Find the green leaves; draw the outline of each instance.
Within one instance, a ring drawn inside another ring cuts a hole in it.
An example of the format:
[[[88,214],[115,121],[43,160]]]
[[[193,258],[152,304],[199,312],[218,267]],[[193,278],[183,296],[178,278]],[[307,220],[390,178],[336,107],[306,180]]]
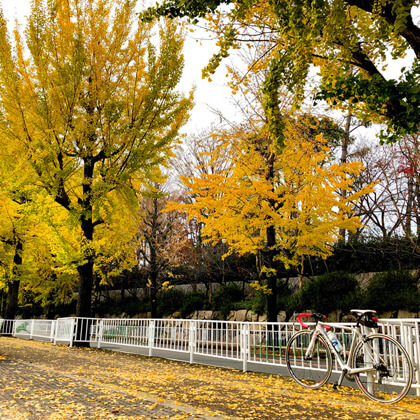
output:
[[[222,4],[229,4],[233,2],[232,0],[209,0],[204,2],[199,0],[165,0],[162,5],[157,5],[154,7],[149,8],[144,12],[140,14],[141,19],[148,22],[152,21],[156,17],[160,17],[164,16],[172,18],[181,17],[188,17],[194,19],[195,22],[197,18],[204,18],[208,13],[213,12]]]
[[[242,41],[256,40],[260,29],[260,42],[268,44],[264,52],[256,54],[255,68],[261,69],[261,60],[265,63],[269,73],[264,88],[264,106],[270,131],[281,146],[281,119],[276,98],[280,86],[286,87],[294,98],[293,111],[308,95],[309,69],[314,66],[319,68],[322,81],[322,88],[315,98],[327,100],[332,106],[347,109],[349,104],[356,105],[358,118],[389,125],[387,129],[381,136],[381,141],[391,142],[407,134],[415,133],[419,129],[418,92],[406,85],[417,86],[419,74],[418,63],[414,63],[411,71],[401,72],[401,81],[386,80],[381,71],[392,59],[403,58],[412,50],[418,58],[420,54],[419,27],[413,22],[410,13],[417,2],[400,0],[379,1],[349,0],[277,0],[252,2],[248,1],[217,1],[203,2],[183,0],[168,0],[161,6],[148,10],[148,15],[198,18],[214,12],[223,3],[232,5],[225,14],[220,7],[213,17],[207,17],[210,27],[220,34],[220,50],[206,69],[207,74],[213,72],[232,47],[236,48]],[[235,28],[235,32],[228,30],[223,32],[222,28]]]
[[[381,142],[393,142],[406,135],[418,133],[420,125],[420,87],[420,65],[417,59],[411,70],[404,70],[399,81],[393,80],[386,80],[378,75],[366,77],[361,74],[333,75],[324,78],[320,90],[314,99],[323,99],[335,106],[348,101],[366,116],[371,116],[372,119],[378,119],[377,115],[388,120],[388,129],[380,134]]]

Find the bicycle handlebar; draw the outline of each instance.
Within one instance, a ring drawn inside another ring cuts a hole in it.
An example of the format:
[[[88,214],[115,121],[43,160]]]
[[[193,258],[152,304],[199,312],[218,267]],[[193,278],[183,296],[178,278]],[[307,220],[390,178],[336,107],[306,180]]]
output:
[[[313,314],[304,313],[300,313],[297,318],[298,321],[303,328],[309,328],[309,325],[305,324],[301,321],[301,317],[311,317],[312,315]]]
[[[326,318],[326,316],[321,314],[314,314],[304,313],[300,313],[297,318],[298,321],[303,328],[309,328],[309,325],[306,324],[302,322],[301,318],[304,317],[310,317],[314,318],[316,322],[320,321],[322,318]],[[326,330],[332,329],[330,328],[332,327],[325,325],[323,325]]]

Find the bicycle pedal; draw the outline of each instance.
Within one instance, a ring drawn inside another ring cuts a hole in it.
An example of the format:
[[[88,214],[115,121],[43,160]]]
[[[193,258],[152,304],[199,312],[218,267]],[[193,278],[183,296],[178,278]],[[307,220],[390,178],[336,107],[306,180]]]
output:
[[[333,385],[333,389],[336,390],[337,390],[339,385],[338,386],[338,382],[335,382]]]

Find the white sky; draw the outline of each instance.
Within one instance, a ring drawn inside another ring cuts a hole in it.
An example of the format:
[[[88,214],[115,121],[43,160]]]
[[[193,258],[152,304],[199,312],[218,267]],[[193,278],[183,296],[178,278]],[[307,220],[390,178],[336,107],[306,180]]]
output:
[[[201,70],[205,67],[212,55],[217,49],[214,41],[204,39],[210,37],[203,32],[201,33],[189,33],[186,40],[184,49],[185,63],[184,72],[180,87],[183,92],[189,92],[194,84],[196,87],[195,102],[196,104],[192,112],[190,120],[184,128],[184,132],[190,133],[207,128],[212,122],[219,119],[210,108],[221,110],[229,119],[234,119],[234,111],[230,105],[230,90],[227,86],[226,72],[224,66],[219,67],[211,82],[201,79]],[[0,0],[0,4],[7,20],[12,24],[16,18],[23,26],[25,23],[25,16],[28,16],[30,11],[30,0]],[[199,37],[204,40],[200,42],[195,39]]]

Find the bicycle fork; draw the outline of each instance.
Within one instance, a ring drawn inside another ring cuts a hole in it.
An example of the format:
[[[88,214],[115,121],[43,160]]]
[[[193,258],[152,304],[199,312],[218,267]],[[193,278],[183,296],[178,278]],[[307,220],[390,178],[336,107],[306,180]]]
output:
[[[304,356],[304,359],[307,360],[312,360],[315,348],[315,344],[319,334],[319,332],[315,330],[313,334],[312,335],[311,340]]]

